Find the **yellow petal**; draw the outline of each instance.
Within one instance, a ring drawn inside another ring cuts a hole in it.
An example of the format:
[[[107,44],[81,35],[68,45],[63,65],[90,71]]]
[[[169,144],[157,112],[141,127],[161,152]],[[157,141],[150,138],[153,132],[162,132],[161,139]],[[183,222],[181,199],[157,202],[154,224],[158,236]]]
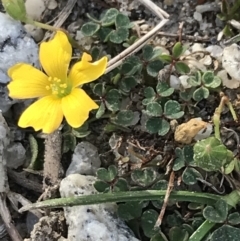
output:
[[[10,97],[15,98],[22,99],[40,97],[45,96],[50,94],[51,92],[46,89],[46,85],[50,84],[49,83],[47,79],[47,76],[39,70],[28,64],[26,64],[21,63],[15,65],[8,70],[8,74],[12,81],[8,84],[9,94]]]
[[[52,97],[53,96],[47,96],[38,100],[27,108],[22,114],[19,120],[18,125],[23,128],[29,127],[29,126],[33,127],[36,131],[42,129],[44,133],[51,133],[57,129],[60,125],[62,121],[63,117],[63,115],[61,105],[61,99]]]
[[[82,60],[73,65],[72,69],[71,69],[69,74],[69,78],[72,83],[73,88],[74,87],[93,81],[100,77],[102,75],[103,75],[106,69],[107,65],[107,57],[104,57],[97,61],[92,63],[88,61],[92,60],[91,56],[86,53],[83,53]]]
[[[84,90],[77,88],[76,88],[72,90],[71,94],[63,98],[62,99],[62,107],[63,113],[69,125],[75,128],[82,126],[89,116],[89,112],[93,109],[97,109],[98,105],[86,94]]]
[[[56,77],[62,80],[65,80],[67,76],[68,69],[72,54],[72,48],[65,33],[61,31],[57,31],[53,39],[47,42],[43,42],[40,46],[39,58],[42,66],[47,75],[52,77]]]

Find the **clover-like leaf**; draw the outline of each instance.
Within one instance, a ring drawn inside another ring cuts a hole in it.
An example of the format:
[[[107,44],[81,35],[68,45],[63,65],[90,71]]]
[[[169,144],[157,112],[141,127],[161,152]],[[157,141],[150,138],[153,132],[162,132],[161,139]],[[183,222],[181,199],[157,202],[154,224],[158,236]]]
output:
[[[191,164],[189,163],[193,162],[193,147],[191,146],[186,146],[182,148],[184,149],[180,149],[178,146],[175,150],[175,153],[176,157],[174,161],[173,170],[176,171],[180,170],[183,167],[187,164]]]
[[[240,236],[240,229],[238,228],[233,227],[229,225],[223,225],[223,226],[215,230],[212,234],[210,238],[210,241],[238,241]]]
[[[113,189],[114,192],[124,191],[128,191],[129,190],[128,183],[126,180],[127,179],[121,178],[119,178],[115,183]]]
[[[174,90],[174,88],[170,87],[167,83],[163,82],[161,82],[157,84],[156,90],[159,95],[163,97],[167,97],[173,94]]]
[[[104,14],[101,19],[101,25],[104,26],[110,26],[114,24],[115,22],[115,20],[117,16],[119,13],[119,11],[118,10],[114,8],[111,8],[107,10]]]
[[[180,98],[187,102],[191,100],[192,96],[193,96],[194,90],[193,88],[189,88],[191,89],[186,89],[183,91],[179,93]]]
[[[178,62],[175,63],[175,67],[177,72],[181,74],[186,74],[190,72],[190,69],[186,63],[178,61]]]
[[[183,45],[179,42],[177,42],[174,46],[172,50],[173,57],[176,59],[180,57],[184,50]]]
[[[106,182],[110,182],[114,180],[118,174],[118,171],[116,166],[115,165],[111,165],[107,168],[109,169],[101,168],[98,169],[96,174],[98,179],[99,179]]]
[[[151,87],[146,87],[144,90],[144,96],[147,98],[151,98],[156,96],[155,90]]]
[[[146,114],[150,116],[157,117],[162,115],[163,111],[161,105],[156,102],[152,102],[152,103],[147,104],[146,109]]]
[[[148,132],[152,134],[157,133],[162,136],[163,136],[168,133],[169,129],[170,131],[170,126],[168,122],[164,119],[160,118],[153,118],[155,117],[148,119],[146,123],[146,128]]]
[[[97,34],[99,38],[102,42],[107,42],[109,39],[110,34],[115,30],[112,30],[112,29],[105,27],[101,27],[97,33]]]
[[[124,75],[131,76],[135,74],[139,69],[139,66],[137,65],[135,64],[137,63],[129,62],[130,61],[123,63],[121,67],[121,73]]]
[[[147,168],[143,169],[135,169],[131,174],[131,178],[134,183],[138,185],[143,187],[147,187],[153,183],[154,183],[158,176],[158,173],[154,170],[151,168]]]
[[[200,179],[204,178],[202,176],[195,168],[187,167],[184,171],[182,175],[182,180],[185,184],[189,185],[193,185],[197,183],[197,178],[202,178]]]
[[[122,27],[126,27],[126,28],[130,27],[130,22],[129,17],[124,14],[120,13],[116,16],[115,23],[116,28]]]
[[[120,80],[119,85],[120,89],[123,91],[128,93],[129,92],[138,84],[137,80],[134,77],[130,76],[129,77],[125,77]]]
[[[69,150],[74,151],[74,150],[76,146],[76,137],[71,133],[64,135],[63,141],[63,145],[62,150],[63,148],[63,153],[65,153],[69,151]]]
[[[185,114],[183,113],[185,112],[181,111],[181,105],[176,101],[170,100],[166,102],[164,106],[164,113],[165,117],[167,117],[169,119],[176,119],[180,118]]]
[[[163,62],[167,63],[171,63],[173,59],[173,57],[171,55],[163,54],[159,56],[160,60]]]
[[[108,191],[110,188],[110,184],[104,181],[100,180],[96,180],[94,184],[94,188],[99,192],[102,193]]]
[[[216,77],[212,71],[206,71],[202,76],[202,81],[204,85],[204,86],[212,88],[216,88],[220,86],[221,84],[221,78],[217,76]]]
[[[209,90],[206,88],[202,86],[202,87],[199,88],[194,91],[193,95],[193,99],[196,101],[201,101],[203,99],[207,99],[209,96]]]
[[[239,225],[240,223],[240,213],[239,212],[235,212],[230,214],[229,213],[228,219],[228,223],[232,225]]]
[[[115,111],[119,110],[120,106],[120,98],[121,96],[118,90],[114,89],[112,89],[106,94],[105,99],[106,107],[110,110],[115,112]]]
[[[105,104],[102,102],[101,103],[96,113],[96,118],[98,119],[102,117],[105,112],[106,108]]]
[[[208,206],[204,208],[203,213],[204,218],[210,221],[210,222],[217,223],[223,223],[227,218],[228,210],[228,206],[226,202],[224,200],[220,199],[213,205],[215,206]]]
[[[161,231],[150,238],[152,239],[149,241],[168,241],[167,237],[163,234],[165,233],[162,233]]]
[[[98,83],[94,85],[93,89],[93,93],[96,95],[100,96],[101,97],[105,95],[105,85],[102,83]]]
[[[120,27],[110,33],[109,38],[109,40],[113,43],[119,44],[126,40],[127,39],[129,35],[129,31],[128,28],[124,27]]]
[[[158,74],[161,69],[163,69],[164,66],[161,60],[157,59],[158,60],[154,60],[150,62],[149,62],[146,69],[147,69],[147,73],[151,76],[153,77],[157,77]]]
[[[221,141],[214,137],[209,137],[209,138],[199,141],[194,145],[194,164],[195,164],[199,167],[207,171],[215,171],[220,170],[223,166],[228,160],[228,151],[226,147],[221,143]]]
[[[72,128],[72,131],[71,131],[74,136],[78,138],[83,138],[87,136],[91,133],[91,130],[90,132],[88,128],[88,124],[86,121],[83,125],[77,128]]]
[[[196,76],[190,76],[187,80],[188,84],[189,84],[194,87],[202,85],[201,84],[201,72],[199,71],[197,71],[195,75]]]
[[[127,203],[120,204],[119,203],[117,212],[119,217],[126,221],[127,221],[131,220],[135,218],[139,218],[141,216],[142,212],[143,204],[139,202],[125,202]]]
[[[97,33],[100,28],[100,25],[96,23],[92,22],[88,22],[88,23],[83,24],[81,28],[81,33],[82,31],[83,35],[88,36],[92,36]]]
[[[115,123],[119,125],[126,126],[132,125],[131,124],[134,118],[134,112],[130,110],[121,110],[121,112],[120,110],[114,120],[114,124]]]
[[[188,241],[189,237],[189,235],[187,231],[186,230],[179,227],[172,227],[169,232],[169,241]]]
[[[142,226],[145,236],[149,237],[149,238],[153,236],[158,233],[158,230],[156,230],[155,231],[154,226],[157,220],[159,214],[155,210],[151,209],[150,209],[146,211],[142,214],[141,221]]]
[[[153,51],[153,47],[150,45],[145,45],[142,49],[143,59],[147,61],[149,61],[152,57],[154,52]]]

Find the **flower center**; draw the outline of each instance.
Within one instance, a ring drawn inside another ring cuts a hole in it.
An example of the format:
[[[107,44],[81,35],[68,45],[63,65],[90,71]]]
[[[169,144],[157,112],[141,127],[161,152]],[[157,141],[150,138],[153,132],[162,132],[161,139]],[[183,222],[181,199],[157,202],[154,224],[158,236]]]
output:
[[[54,95],[60,98],[64,97],[70,94],[71,92],[71,86],[69,86],[66,82],[61,80],[61,79],[54,77],[48,77],[48,82],[49,80],[50,84],[46,86],[47,91],[48,90],[51,90],[53,95]]]

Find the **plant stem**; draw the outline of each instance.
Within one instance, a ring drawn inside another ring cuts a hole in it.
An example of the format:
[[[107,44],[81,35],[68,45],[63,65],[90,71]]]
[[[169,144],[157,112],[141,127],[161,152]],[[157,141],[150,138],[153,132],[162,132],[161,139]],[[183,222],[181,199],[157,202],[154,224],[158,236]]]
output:
[[[188,241],[201,241],[204,236],[214,227],[216,223],[211,222],[207,220],[206,219],[190,237]]]
[[[88,195],[86,196],[62,198],[48,200],[24,206],[18,211],[22,212],[32,209],[41,208],[56,208],[69,206],[84,205],[97,204],[113,202],[141,201],[158,200],[164,200],[165,194],[166,196],[166,191],[162,190],[149,190],[147,191],[138,191],[109,193]],[[202,193],[183,191],[175,191],[170,194],[169,199],[177,202],[182,201],[192,202],[197,203],[213,205],[216,201],[223,197],[223,196],[212,194],[206,193],[208,194]]]

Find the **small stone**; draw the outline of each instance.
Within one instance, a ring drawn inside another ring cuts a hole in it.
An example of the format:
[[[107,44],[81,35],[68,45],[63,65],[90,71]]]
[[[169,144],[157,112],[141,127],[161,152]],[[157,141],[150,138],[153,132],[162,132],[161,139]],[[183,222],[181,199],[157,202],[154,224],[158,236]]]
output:
[[[205,122],[196,118],[192,119],[186,123],[184,123],[178,126],[175,131],[174,136],[175,141],[176,141],[183,144],[190,144],[194,138],[199,132],[200,131],[206,128],[208,123]]]
[[[26,151],[25,149],[19,141],[18,143],[14,143],[10,144],[6,151],[7,166],[11,168],[18,168],[18,167],[23,165],[26,158]]]
[[[239,81],[240,81],[240,61],[239,63],[240,57],[240,47],[236,44],[232,44],[231,46],[224,48],[223,52],[222,63],[223,67],[228,73],[231,77]]]
[[[26,10],[28,16],[35,20],[40,20],[43,14],[46,9],[46,5],[44,0],[26,0],[25,4]]]
[[[36,26],[30,24],[26,24],[25,26],[24,24],[24,27],[27,33],[28,33],[33,37],[36,42],[39,42],[43,40],[44,34],[43,30],[41,28],[37,28]]]
[[[196,21],[201,22],[202,22],[202,14],[198,12],[194,12],[193,16]]]
[[[173,75],[171,75],[170,78],[170,87],[171,87],[177,90],[180,89],[180,82],[179,78]]]
[[[6,84],[10,80],[7,74],[8,69],[17,63],[25,62],[33,65],[37,67],[39,66],[38,55],[38,47],[36,43],[34,43],[33,39],[27,36],[25,32],[23,27],[20,22],[14,20],[7,15],[0,12],[0,47],[1,51],[0,60],[0,83]]]
[[[64,210],[65,217],[68,225],[68,241],[100,240],[109,241],[140,241],[136,238],[135,238],[132,232],[122,220],[116,217],[117,204],[113,203],[106,203],[108,204],[90,205],[81,206],[65,207]],[[62,180],[60,186],[60,191],[61,197],[70,197],[77,196],[88,195],[96,193],[93,185],[96,179],[92,176],[88,176],[77,174],[71,174]]]
[[[98,152],[97,148],[89,142],[83,141],[77,145],[75,149],[72,157],[72,161],[68,169],[67,168],[66,176],[77,173],[81,174],[90,175],[95,175],[98,168],[100,167],[101,163]]]
[[[240,81],[236,80],[237,79],[232,78],[228,75],[226,70],[222,69],[224,70],[219,71],[217,74],[217,76],[221,78],[223,86],[225,86],[230,89],[235,89],[239,88],[240,84]]]

